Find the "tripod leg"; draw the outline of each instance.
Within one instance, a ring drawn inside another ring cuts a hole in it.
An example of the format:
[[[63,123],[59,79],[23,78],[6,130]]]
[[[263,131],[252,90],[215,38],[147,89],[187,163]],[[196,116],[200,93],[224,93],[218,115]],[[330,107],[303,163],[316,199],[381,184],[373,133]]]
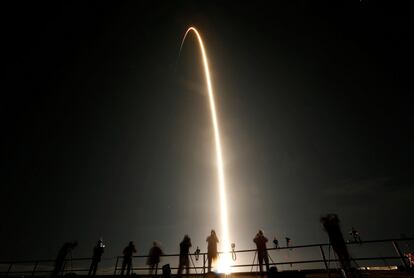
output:
[[[251,269],[250,272],[254,271],[253,270],[254,264],[256,258],[257,250],[254,255],[254,256]]]
[[[196,275],[198,274],[197,271],[196,267],[194,263],[191,255],[189,255],[191,262],[195,271]]]

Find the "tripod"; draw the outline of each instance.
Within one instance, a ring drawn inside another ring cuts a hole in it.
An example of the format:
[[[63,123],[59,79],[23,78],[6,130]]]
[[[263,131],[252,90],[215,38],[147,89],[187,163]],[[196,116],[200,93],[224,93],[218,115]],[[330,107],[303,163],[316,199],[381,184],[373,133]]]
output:
[[[260,272],[262,276],[262,269],[260,269],[260,264],[261,266],[259,259],[258,252],[256,249],[253,259],[252,266],[250,272],[252,272],[255,264],[256,256],[257,256],[258,265],[257,266],[257,272],[261,271]],[[275,264],[273,260],[266,250],[266,258],[263,258],[263,261],[264,259],[266,266],[268,272],[270,268],[269,265],[269,260],[268,262],[269,258],[272,263],[272,265],[276,265]]]
[[[189,254],[190,259],[193,266],[194,270],[197,276],[198,272],[197,274],[197,269],[192,258],[192,254]]]

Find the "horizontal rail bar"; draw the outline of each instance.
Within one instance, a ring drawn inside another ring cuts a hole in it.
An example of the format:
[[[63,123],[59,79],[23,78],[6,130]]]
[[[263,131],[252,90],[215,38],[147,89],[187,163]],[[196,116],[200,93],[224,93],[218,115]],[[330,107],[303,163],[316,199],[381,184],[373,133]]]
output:
[[[7,274],[44,273],[50,273],[54,270],[42,270],[40,264],[50,264],[50,268],[55,261],[56,260],[26,260],[22,261],[0,261],[0,265],[13,265],[13,269],[6,271],[0,271],[1,275]],[[378,243],[414,241],[414,238],[398,238],[394,239],[370,240],[358,242],[347,242],[346,245],[357,245]],[[286,261],[269,263],[269,265],[305,264],[314,263],[334,262],[338,262],[338,259],[325,259],[327,260],[318,259],[316,260]],[[328,243],[323,243],[321,244],[314,244],[290,246],[275,248],[267,248],[268,251],[278,250],[310,248],[315,247],[322,248],[320,247],[326,246],[330,247],[332,245]],[[351,258],[355,261],[393,260],[401,259],[401,256],[387,256],[381,257],[377,256],[375,257],[371,257]],[[91,261],[92,258],[84,258],[79,258],[67,259],[64,261],[68,262]],[[260,264],[236,264],[230,267],[236,268],[258,266]],[[19,267],[27,266],[31,266],[33,265],[40,266],[40,269],[28,270],[18,270]],[[249,253],[256,252],[256,249],[249,249],[245,250],[234,250],[233,253]],[[89,271],[89,268],[79,268],[65,271],[66,272],[84,272]],[[147,271],[151,269],[150,267],[133,267],[132,270],[139,271]],[[101,259],[106,261],[111,260],[118,260],[123,258],[123,256],[116,256],[118,257],[105,258]],[[179,257],[181,254],[165,254],[160,257]],[[197,270],[204,270],[206,266],[194,266],[190,269]],[[136,255],[132,258],[147,258],[149,255]],[[208,253],[204,252],[197,255],[203,257]],[[115,271],[123,269],[119,266],[115,266]],[[174,270],[178,269],[178,267],[170,267],[170,269]],[[189,254],[190,257],[197,256],[196,254]],[[223,254],[223,252],[219,252],[219,254]]]
[[[347,245],[357,245],[369,243],[380,243],[396,241],[414,241],[413,236],[408,238],[396,238],[377,240],[369,240],[358,242],[346,242]],[[270,248],[266,249],[269,251],[276,250],[295,249],[302,248],[307,248],[323,246],[330,246],[330,243],[322,243],[318,244],[298,245],[286,247]],[[48,262],[53,263],[56,261],[53,259],[42,259],[40,260],[34,260],[12,261],[0,261],[0,264],[9,264],[13,263],[14,264],[33,263],[37,262],[42,263]],[[236,250],[233,252],[238,253],[254,252],[258,249],[247,249],[243,250]],[[173,253],[171,254],[164,254],[160,257],[176,257],[180,255],[179,253]],[[85,261],[90,260],[93,258],[73,258],[72,261]],[[101,260],[109,260],[118,258],[122,258],[124,256],[118,256],[114,257],[108,258],[104,258]],[[149,255],[137,255],[132,258],[147,258]],[[199,255],[207,255],[207,252],[200,252]],[[194,256],[196,254],[189,254],[190,256]],[[223,252],[218,252],[219,254],[223,254]],[[65,261],[70,261],[69,259]]]

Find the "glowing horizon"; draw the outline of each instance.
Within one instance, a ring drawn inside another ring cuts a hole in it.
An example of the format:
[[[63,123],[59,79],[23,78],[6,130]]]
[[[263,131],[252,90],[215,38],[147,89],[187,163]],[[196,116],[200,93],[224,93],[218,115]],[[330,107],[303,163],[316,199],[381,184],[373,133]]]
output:
[[[213,89],[211,81],[207,55],[205,50],[203,41],[199,33],[195,27],[189,27],[184,36],[181,45],[181,49],[189,32],[193,31],[197,37],[201,52],[203,61],[205,77],[207,85],[210,107],[215,139],[216,153],[218,177],[220,208],[221,212],[220,216],[221,220],[221,232],[222,230],[221,240],[222,254],[218,260],[217,267],[218,272],[227,274],[231,273],[229,232],[227,202],[225,180],[223,161],[221,142],[215,103]]]

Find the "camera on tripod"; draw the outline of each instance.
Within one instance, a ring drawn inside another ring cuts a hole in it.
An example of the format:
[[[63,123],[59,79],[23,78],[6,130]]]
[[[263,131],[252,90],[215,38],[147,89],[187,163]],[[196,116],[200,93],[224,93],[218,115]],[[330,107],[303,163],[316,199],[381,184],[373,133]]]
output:
[[[200,250],[198,246],[197,247],[197,248],[194,253],[195,257],[195,260],[198,261],[199,260]]]

